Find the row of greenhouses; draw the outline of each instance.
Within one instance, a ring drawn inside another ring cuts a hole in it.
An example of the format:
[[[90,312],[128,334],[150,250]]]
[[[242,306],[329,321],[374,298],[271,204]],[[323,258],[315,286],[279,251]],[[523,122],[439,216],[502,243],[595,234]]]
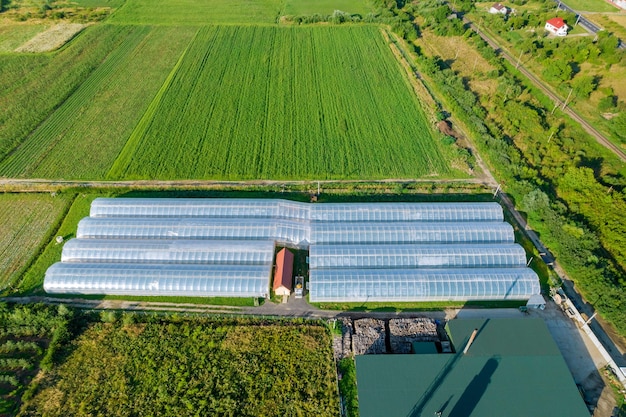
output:
[[[100,198],[93,201],[90,216],[79,222],[76,238],[64,243],[61,262],[48,269],[44,283],[45,291],[56,293],[197,296],[264,297],[269,296],[269,284],[277,245],[308,250],[310,301],[391,301],[525,299],[540,292],[537,275],[526,266],[526,253],[514,240],[513,228],[503,221],[502,207],[495,203],[351,203],[315,204],[269,199],[198,199]]]

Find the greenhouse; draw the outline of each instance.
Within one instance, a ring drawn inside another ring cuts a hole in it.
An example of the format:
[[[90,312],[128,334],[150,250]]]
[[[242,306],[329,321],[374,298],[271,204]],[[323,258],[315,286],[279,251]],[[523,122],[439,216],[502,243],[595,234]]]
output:
[[[300,220],[330,222],[354,222],[429,221],[441,222],[448,221],[503,221],[503,211],[498,203],[343,203],[311,204],[278,199],[202,199],[184,198],[178,199],[156,198],[97,198],[92,203],[90,217],[166,217],[255,218]]]
[[[46,291],[59,293],[253,297],[268,296],[276,246],[307,250],[309,266],[308,286],[310,301],[400,301],[506,299],[526,299],[539,292],[539,282],[535,273],[526,266],[526,255],[522,247],[516,244],[513,227],[504,221],[502,208],[496,203],[306,203],[277,199],[228,199],[98,198],[92,202],[90,216],[79,221],[76,236],[64,244],[61,261],[48,269],[44,284]]]
[[[92,294],[171,296],[190,296],[263,297],[268,294],[268,280],[271,270],[271,265],[240,266],[226,265],[197,265],[133,264],[85,263],[56,263],[48,269],[44,283],[44,290],[49,293],[69,293]]]
[[[485,222],[481,223],[463,222],[438,223],[418,222],[384,222],[378,223],[373,222],[369,223],[311,223],[311,244],[398,244],[421,243],[435,244],[442,243],[514,243],[514,232],[512,226],[507,223]]]
[[[522,267],[526,265],[526,255],[524,249],[516,244],[487,245],[483,244],[473,245],[465,245],[311,245],[310,250],[310,268],[371,268],[375,269],[416,267],[437,268]]]
[[[228,241],[174,240],[142,240],[108,239],[72,239],[65,243],[62,254],[62,262],[85,262],[97,263],[101,262],[122,263],[167,263],[192,264],[196,263],[209,264],[266,265],[271,265],[273,260],[274,245],[273,241]]]
[[[310,302],[391,302],[414,301],[460,301],[483,300],[527,300],[531,295],[540,293],[539,279],[531,268],[511,268],[503,269],[492,268],[488,269],[451,269],[447,270],[409,269],[316,269],[310,270]]]

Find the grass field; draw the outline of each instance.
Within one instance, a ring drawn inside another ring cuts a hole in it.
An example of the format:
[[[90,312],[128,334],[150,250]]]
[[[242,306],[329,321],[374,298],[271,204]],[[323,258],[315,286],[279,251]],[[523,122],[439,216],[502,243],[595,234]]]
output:
[[[340,10],[352,14],[359,14],[363,16],[372,11],[372,7],[367,3],[367,0],[318,0],[314,1],[308,0],[287,0],[283,12],[280,14],[287,15],[311,15],[315,14],[330,15],[336,10]]]
[[[0,160],[22,143],[35,128],[41,123],[77,89],[113,50],[125,40],[133,28],[112,27],[105,25],[98,25],[85,30],[61,51],[49,54],[15,54],[3,55],[0,60],[0,134]]]
[[[584,12],[616,12],[620,10],[619,8],[610,4],[604,0],[568,0],[564,2],[564,3],[571,8],[577,11]]]
[[[28,265],[36,254],[46,236],[51,232],[51,228],[58,224],[65,212],[70,201],[70,197],[62,194],[53,197],[49,194],[0,194],[0,255],[0,290],[5,287],[19,276]]]
[[[140,317],[127,314],[113,323],[92,323],[60,356],[64,359],[39,381],[39,388],[31,399],[24,402],[20,415],[66,416],[70,415],[143,416],[239,416],[243,417],[304,416],[332,417],[340,416],[330,338],[326,329],[321,325],[264,322],[247,319],[208,319],[204,318],[182,319]],[[111,313],[102,316],[110,322]]]
[[[20,24],[10,21],[0,21],[0,53],[5,52],[11,52],[39,33],[44,31],[50,25],[42,24]]]
[[[70,3],[80,7],[108,7],[115,8],[119,7],[124,4],[125,0],[70,0]]]
[[[225,23],[230,24],[252,23],[256,24],[260,23],[271,24],[276,22],[280,14],[282,2],[281,0],[206,0],[202,1],[192,0],[126,0],[125,4],[121,7],[109,18],[108,22],[123,24],[172,25],[201,25]]]
[[[182,28],[133,26],[129,29],[116,26],[107,26],[108,31],[123,31],[127,33],[124,42],[107,56],[104,61],[50,117],[33,132],[24,143],[0,164],[0,175],[11,177],[91,178],[96,179],[104,177],[125,143],[128,137],[182,53],[195,34],[196,29],[187,27]]]
[[[222,26],[203,28],[189,49],[180,67],[149,108],[111,170],[109,178],[146,179],[213,178],[211,179],[408,178],[449,175],[450,171],[417,99],[376,26],[295,28]]]

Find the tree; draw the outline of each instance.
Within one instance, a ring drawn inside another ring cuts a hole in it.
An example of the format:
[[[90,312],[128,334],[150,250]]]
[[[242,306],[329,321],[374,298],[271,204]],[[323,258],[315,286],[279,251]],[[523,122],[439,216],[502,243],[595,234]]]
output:
[[[598,85],[598,81],[596,77],[587,75],[588,76],[579,76],[574,78],[571,84],[575,94],[579,97],[584,98],[588,98],[591,93],[596,89]]]
[[[569,63],[559,59],[552,59],[547,62],[546,61],[547,67],[543,73],[545,77],[549,80],[556,81],[567,81],[571,79],[573,74],[572,66]]]

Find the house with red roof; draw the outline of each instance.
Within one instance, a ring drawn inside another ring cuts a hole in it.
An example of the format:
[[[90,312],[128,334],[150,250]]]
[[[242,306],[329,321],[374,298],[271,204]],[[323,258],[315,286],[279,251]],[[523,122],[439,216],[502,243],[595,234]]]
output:
[[[557,36],[566,36],[569,28],[562,18],[558,17],[547,20],[545,25],[545,29],[549,32]]]
[[[276,256],[276,267],[273,285],[274,294],[278,295],[289,296],[292,290],[293,274],[294,254],[286,248],[281,249]]]

